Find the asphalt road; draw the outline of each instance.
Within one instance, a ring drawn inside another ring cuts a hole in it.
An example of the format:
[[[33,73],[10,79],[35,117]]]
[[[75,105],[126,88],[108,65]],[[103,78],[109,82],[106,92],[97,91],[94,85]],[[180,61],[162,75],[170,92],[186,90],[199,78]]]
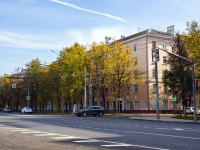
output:
[[[143,150],[147,149],[158,150],[200,150],[200,124],[181,123],[171,122],[142,121],[138,120],[133,120],[128,117],[81,117],[71,116],[39,115],[31,114],[23,115],[25,114],[0,113],[0,149],[5,150],[16,150],[21,149],[26,150],[52,150],[64,150],[62,149],[71,150],[105,150]]]

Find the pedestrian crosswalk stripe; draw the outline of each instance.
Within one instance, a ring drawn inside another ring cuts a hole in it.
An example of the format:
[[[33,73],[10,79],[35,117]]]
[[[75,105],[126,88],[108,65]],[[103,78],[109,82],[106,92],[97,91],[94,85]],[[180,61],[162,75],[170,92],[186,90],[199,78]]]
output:
[[[132,146],[134,145],[128,144],[114,144],[116,145],[110,144],[112,145],[102,145],[100,146],[107,147],[123,147]]]
[[[25,134],[29,134],[34,133],[32,134],[39,133],[45,133],[47,132],[37,131],[24,131],[19,133]]]
[[[81,139],[81,137],[68,136],[65,136],[61,137],[50,137],[55,140],[60,140],[73,139]]]
[[[83,143],[86,142],[84,143],[91,142],[100,142],[101,140],[92,139],[89,139],[85,140],[73,141],[74,142],[79,143]]]
[[[45,133],[43,134],[37,134],[34,136],[55,136],[56,135],[57,136],[61,134],[49,133]]]

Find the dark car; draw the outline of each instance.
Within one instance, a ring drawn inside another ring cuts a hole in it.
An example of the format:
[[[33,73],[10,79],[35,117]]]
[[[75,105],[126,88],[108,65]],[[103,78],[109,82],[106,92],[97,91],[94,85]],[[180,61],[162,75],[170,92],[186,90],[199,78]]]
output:
[[[90,107],[86,109],[82,109],[76,112],[77,117],[78,116],[80,116],[87,117],[85,116],[90,115],[97,116],[97,115],[101,117],[103,116],[105,112],[104,113],[104,108],[101,106],[90,106]]]

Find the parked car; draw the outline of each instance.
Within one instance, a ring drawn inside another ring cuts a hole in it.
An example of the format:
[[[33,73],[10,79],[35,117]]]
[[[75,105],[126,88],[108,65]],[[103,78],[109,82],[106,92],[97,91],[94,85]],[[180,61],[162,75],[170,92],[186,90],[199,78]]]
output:
[[[23,107],[25,108],[21,109],[21,112],[24,113],[32,113],[34,111],[29,107]]]
[[[194,114],[194,107],[187,107],[186,109],[186,113],[189,114]],[[200,114],[200,111],[197,107],[196,110],[196,114]]]
[[[6,108],[5,107],[3,111],[6,112],[12,112],[11,108],[7,107]]]
[[[90,106],[89,108],[85,109],[81,109],[78,111],[76,113],[77,116],[81,116],[85,117],[89,115],[97,116],[97,115],[101,117],[105,114],[104,109],[102,106]]]

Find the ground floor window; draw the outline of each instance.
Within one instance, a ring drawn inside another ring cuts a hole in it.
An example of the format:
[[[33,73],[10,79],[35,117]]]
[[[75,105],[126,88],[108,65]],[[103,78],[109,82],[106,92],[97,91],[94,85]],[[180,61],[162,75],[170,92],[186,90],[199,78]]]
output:
[[[163,100],[163,110],[168,110],[169,109],[168,106],[168,100]]]
[[[113,101],[113,110],[117,110],[116,101]]]
[[[177,102],[173,102],[173,109],[175,110],[179,110],[178,103]]]
[[[106,108],[104,109],[109,110],[109,101],[106,101]]]
[[[134,102],[134,110],[139,110],[139,102],[140,101],[136,100]]]
[[[131,103],[132,102],[128,101],[126,103],[126,110],[130,110],[130,107]]]
[[[104,104],[102,100],[100,103],[100,104],[103,108],[104,106]]]

